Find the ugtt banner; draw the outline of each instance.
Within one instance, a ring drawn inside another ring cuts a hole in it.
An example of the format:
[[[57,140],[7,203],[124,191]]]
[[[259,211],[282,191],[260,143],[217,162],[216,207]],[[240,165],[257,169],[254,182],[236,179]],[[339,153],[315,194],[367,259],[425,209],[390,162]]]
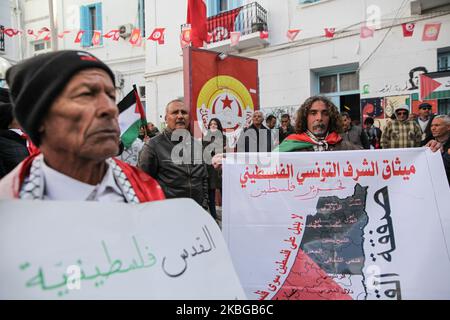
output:
[[[246,126],[250,124],[252,115],[255,110],[259,110],[258,60],[221,54],[217,52],[188,47],[183,50],[184,68],[184,90],[185,100],[190,106],[190,127],[195,137],[199,137],[206,132],[209,121],[213,118],[218,118],[222,124],[227,140],[228,147],[234,147],[240,134]]]

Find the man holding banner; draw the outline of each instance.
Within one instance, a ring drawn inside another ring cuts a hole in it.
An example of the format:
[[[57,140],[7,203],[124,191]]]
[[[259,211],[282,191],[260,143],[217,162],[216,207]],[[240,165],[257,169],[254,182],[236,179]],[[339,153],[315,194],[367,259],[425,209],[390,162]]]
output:
[[[152,178],[139,170],[111,157],[115,156],[118,152],[119,141],[118,108],[115,102],[115,81],[113,73],[108,66],[89,53],[80,51],[60,51],[37,56],[19,63],[8,70],[6,77],[11,93],[15,116],[34,144],[40,148],[42,154],[35,154],[26,159],[0,182],[0,199],[18,198],[31,200],[92,201],[106,201],[136,203],[165,199],[164,193],[158,183]]]
[[[336,107],[328,98],[320,96],[314,96],[307,99],[298,110],[295,127],[296,133],[288,136],[279,146],[275,151],[283,152],[300,151],[322,151],[345,150],[359,150],[357,146],[348,141],[343,141],[339,133],[342,132],[342,123],[339,117],[339,113]]]

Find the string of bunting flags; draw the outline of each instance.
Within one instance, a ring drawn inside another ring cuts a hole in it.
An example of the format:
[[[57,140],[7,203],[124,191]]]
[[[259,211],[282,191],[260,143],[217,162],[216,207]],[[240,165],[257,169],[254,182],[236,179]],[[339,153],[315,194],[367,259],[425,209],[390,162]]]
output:
[[[91,41],[92,45],[99,45],[102,38],[109,39],[113,41],[119,41],[120,37],[120,30],[114,29],[103,34],[100,30],[66,30],[57,34],[58,38],[62,39],[72,33],[75,33],[74,43],[81,43],[84,35],[89,31],[92,35]],[[0,33],[2,33],[9,37],[19,36],[25,34],[37,41],[38,40],[50,41],[51,37],[51,29],[44,27],[36,31],[29,29],[25,32],[14,28],[4,28],[0,29]],[[423,28],[422,41],[436,41],[439,36],[441,25],[439,22],[425,24]],[[192,44],[192,29],[190,24],[184,24],[182,28],[180,36],[180,44],[182,48]],[[154,28],[147,40],[155,41],[160,45],[166,44],[164,37],[166,28],[158,27]],[[128,43],[134,46],[142,46],[143,38],[139,27],[132,30]],[[403,36],[406,38],[412,37],[416,28],[416,23],[402,23]],[[372,38],[375,32],[375,28],[364,25],[360,27],[360,39]],[[291,42],[296,40],[302,29],[288,29],[286,35],[287,39]],[[241,31],[230,31],[230,36],[231,46],[235,46],[239,43],[241,35]],[[336,34],[336,28],[324,28],[324,38],[334,38]],[[212,32],[207,32],[206,38],[206,42],[210,44],[212,40],[217,40]],[[260,39],[268,39],[269,35],[269,31],[260,31]]]
[[[58,38],[62,39],[71,34],[75,34],[74,43],[81,43],[83,36],[89,31],[93,32],[91,40],[92,45],[99,45],[102,37],[114,41],[119,41],[120,35],[120,30],[114,29],[103,34],[101,30],[65,30],[57,35]],[[51,40],[51,31],[48,27],[43,27],[35,32],[35,30],[29,29],[25,33],[24,31],[12,28],[6,28],[0,29],[0,33],[2,33],[9,37],[12,37],[25,34],[32,38],[35,41],[42,40],[47,41]],[[164,38],[165,28],[155,28],[147,39],[148,40],[152,40],[161,45],[165,44]],[[133,46],[141,46],[143,39],[140,28],[136,28],[132,30],[129,41]]]

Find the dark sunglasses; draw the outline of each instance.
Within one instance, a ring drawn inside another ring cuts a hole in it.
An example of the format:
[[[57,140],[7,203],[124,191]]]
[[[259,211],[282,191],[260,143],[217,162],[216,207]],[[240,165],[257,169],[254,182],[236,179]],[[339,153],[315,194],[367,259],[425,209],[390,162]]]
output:
[[[395,113],[398,115],[407,115],[407,112],[405,111],[399,111]]]
[[[429,107],[422,107],[420,109],[426,110],[430,110],[433,108]]]

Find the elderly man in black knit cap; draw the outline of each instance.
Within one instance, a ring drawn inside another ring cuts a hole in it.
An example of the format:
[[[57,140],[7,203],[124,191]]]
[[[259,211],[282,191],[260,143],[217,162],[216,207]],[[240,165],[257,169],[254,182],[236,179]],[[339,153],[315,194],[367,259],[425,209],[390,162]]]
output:
[[[37,56],[22,62],[12,67],[7,71],[6,78],[9,87],[15,117],[36,146],[40,148],[42,154],[34,154],[27,158],[8,175],[0,181],[0,198],[7,199],[15,198],[72,201],[105,201],[137,203],[164,199],[165,197],[158,183],[145,173],[118,160],[111,158],[118,153],[119,143],[118,107],[115,102],[115,83],[114,74],[108,66],[89,53],[81,51],[58,51]]]

